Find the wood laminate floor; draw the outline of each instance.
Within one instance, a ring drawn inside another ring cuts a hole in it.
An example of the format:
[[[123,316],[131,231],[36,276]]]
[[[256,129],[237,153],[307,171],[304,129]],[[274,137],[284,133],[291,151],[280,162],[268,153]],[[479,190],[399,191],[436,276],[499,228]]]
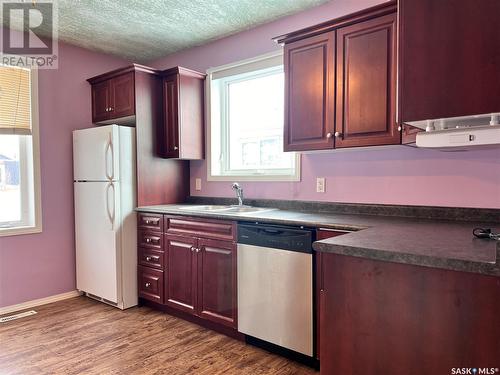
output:
[[[39,314],[6,323],[0,323],[0,374],[167,374],[171,375],[194,374],[319,374],[312,369],[196,325],[146,307],[134,308],[122,311],[84,297],[79,297],[35,308]]]

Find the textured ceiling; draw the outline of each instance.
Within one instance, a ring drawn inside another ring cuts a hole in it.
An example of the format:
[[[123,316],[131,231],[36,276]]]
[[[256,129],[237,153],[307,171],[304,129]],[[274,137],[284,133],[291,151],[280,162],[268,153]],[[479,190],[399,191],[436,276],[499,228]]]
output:
[[[308,8],[327,2],[329,0],[200,0],[194,1],[184,0],[54,0],[58,2],[59,16],[59,40],[78,46],[119,56],[131,60],[144,63],[180,50],[199,45]]]

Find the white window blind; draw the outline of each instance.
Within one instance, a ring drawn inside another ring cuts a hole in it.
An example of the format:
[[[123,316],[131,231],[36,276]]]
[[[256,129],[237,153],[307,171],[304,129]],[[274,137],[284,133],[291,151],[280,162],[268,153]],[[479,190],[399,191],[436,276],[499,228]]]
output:
[[[31,135],[31,104],[30,100],[31,96],[30,79],[30,71],[26,69],[2,66],[0,66],[0,134],[8,134]]]

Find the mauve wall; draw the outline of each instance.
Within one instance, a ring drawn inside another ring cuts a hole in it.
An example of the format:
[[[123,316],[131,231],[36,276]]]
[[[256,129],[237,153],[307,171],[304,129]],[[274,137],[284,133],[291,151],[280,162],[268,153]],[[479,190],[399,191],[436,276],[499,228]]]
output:
[[[472,151],[457,153],[446,153],[399,146],[373,149],[344,150],[302,155],[302,181],[297,183],[283,182],[268,183],[260,182],[242,182],[246,197],[369,203],[425,205],[500,208],[500,149],[484,151]],[[252,57],[280,48],[271,41],[272,37],[321,22],[380,3],[376,0],[336,0],[312,9],[214,42],[165,57],[152,63],[155,67],[164,68],[180,65],[204,72],[207,68],[217,66]],[[210,182],[206,181],[207,165],[205,161],[192,161],[191,166],[191,194],[206,196],[233,196],[229,182]],[[326,177],[326,193],[315,193],[316,177]],[[202,178],[202,191],[194,191],[194,178]]]
[[[126,61],[60,43],[59,48],[59,68],[55,70],[39,70],[39,113],[43,230],[40,234],[0,237],[0,307],[71,291],[75,289],[75,262],[72,163],[72,130],[91,126],[91,114],[90,87],[86,79],[101,73],[126,65]]]

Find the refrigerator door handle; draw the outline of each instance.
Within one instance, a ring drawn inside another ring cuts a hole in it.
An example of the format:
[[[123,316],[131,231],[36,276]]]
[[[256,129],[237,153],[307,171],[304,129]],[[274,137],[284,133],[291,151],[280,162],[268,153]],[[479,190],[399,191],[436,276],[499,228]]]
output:
[[[113,182],[110,182],[107,187],[106,190],[106,208],[109,220],[110,220],[111,226],[111,230],[114,231],[115,211],[115,204],[114,206],[115,198],[115,188]],[[112,189],[112,198],[113,206],[111,211],[110,207],[110,204],[109,193]]]
[[[110,134],[109,132],[109,139],[106,145],[105,154],[105,171],[107,179],[111,181],[114,177],[114,151],[111,132]],[[111,156],[111,172],[110,174],[108,168],[109,164],[108,161],[108,157],[109,153]]]

